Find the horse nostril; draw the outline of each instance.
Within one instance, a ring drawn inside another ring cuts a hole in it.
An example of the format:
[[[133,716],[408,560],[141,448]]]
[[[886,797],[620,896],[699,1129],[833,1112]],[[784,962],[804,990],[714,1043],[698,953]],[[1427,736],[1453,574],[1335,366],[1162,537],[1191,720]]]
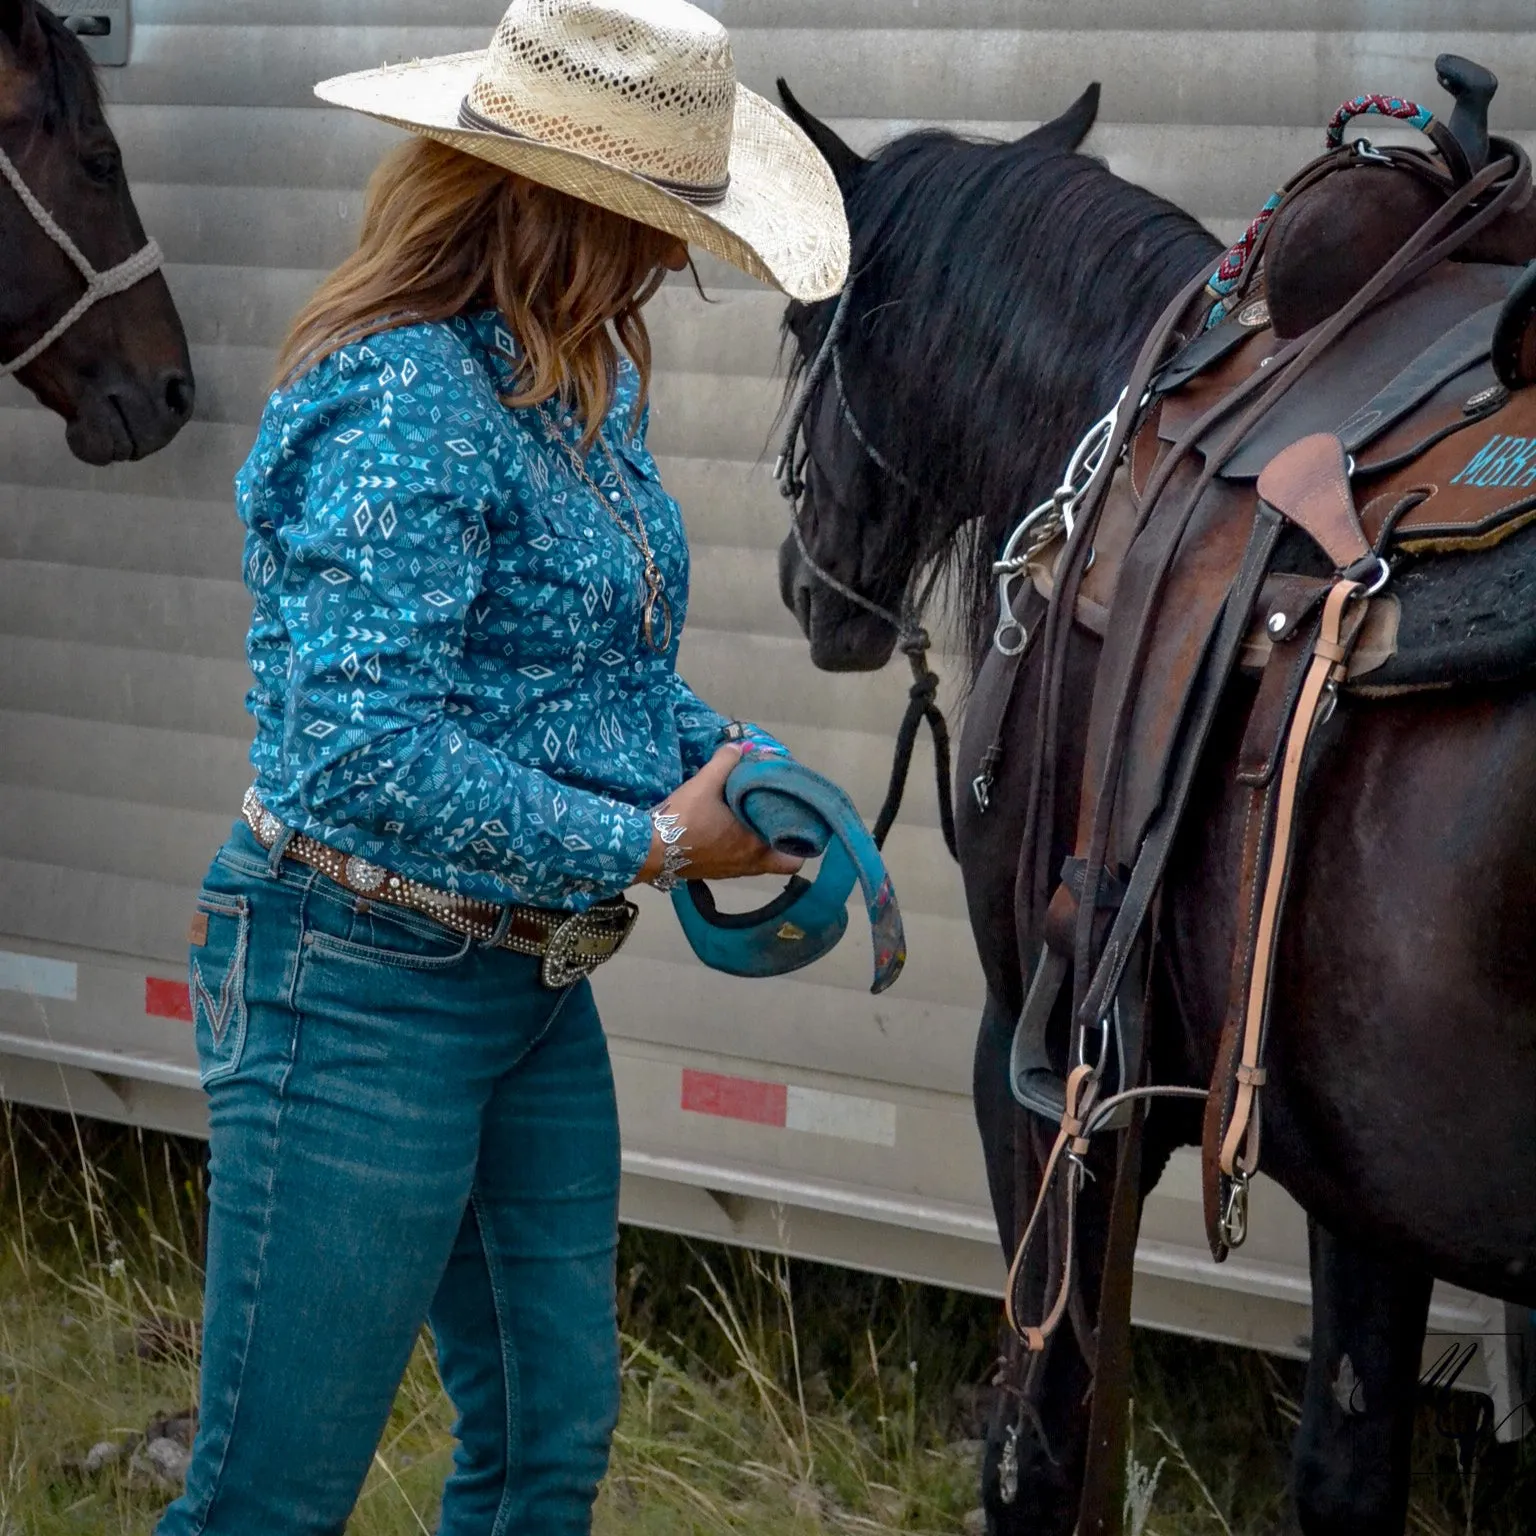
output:
[[[167,408],[179,420],[184,421],[191,417],[195,395],[195,388],[190,375],[173,369],[165,377],[163,396]]]

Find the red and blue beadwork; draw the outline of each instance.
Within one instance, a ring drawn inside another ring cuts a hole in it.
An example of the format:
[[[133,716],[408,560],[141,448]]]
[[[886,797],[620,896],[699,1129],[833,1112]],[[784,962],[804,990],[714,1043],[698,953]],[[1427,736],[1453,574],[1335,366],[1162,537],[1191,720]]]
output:
[[[1278,191],[1270,197],[1239,239],[1227,251],[1206,284],[1206,291],[1215,301],[1206,317],[1205,330],[1220,323],[1228,311],[1227,298],[1237,288],[1261,232],[1283,200],[1283,191]],[[1362,116],[1377,116],[1399,121],[1421,132],[1427,132],[1434,121],[1433,114],[1425,107],[1401,97],[1371,93],[1359,95],[1343,103],[1330,118],[1325,135],[1326,149],[1333,150],[1343,145],[1345,129],[1351,120]]]

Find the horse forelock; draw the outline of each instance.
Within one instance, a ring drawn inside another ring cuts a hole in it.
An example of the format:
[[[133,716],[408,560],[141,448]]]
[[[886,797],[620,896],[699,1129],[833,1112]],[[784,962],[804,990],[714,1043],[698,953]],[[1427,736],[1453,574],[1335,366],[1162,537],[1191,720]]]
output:
[[[1215,237],[1165,199],[1121,179],[1090,155],[1032,144],[975,141],[941,130],[927,130],[898,139],[867,162],[848,198],[854,293],[840,347],[850,399],[868,436],[919,488],[920,500],[879,530],[883,555],[902,567],[947,562],[949,604],[974,640],[990,632],[995,591],[990,566],[1017,518],[1053,489],[1076,440],[1113,401],[1152,322],[1178,288],[1220,249]],[[793,307],[787,317],[803,331],[789,367],[793,386],[825,333],[831,301],[809,312]]]
[[[45,55],[37,76],[41,92],[40,127],[47,133],[65,132],[77,139],[103,116],[100,81],[94,64],[81,40],[46,6],[35,0],[22,0],[35,10],[44,42]]]

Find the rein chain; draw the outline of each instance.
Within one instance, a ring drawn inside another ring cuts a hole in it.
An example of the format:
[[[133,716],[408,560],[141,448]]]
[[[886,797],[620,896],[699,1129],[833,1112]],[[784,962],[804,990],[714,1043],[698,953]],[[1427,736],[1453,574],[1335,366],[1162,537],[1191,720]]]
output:
[[[86,282],[86,290],[56,323],[17,357],[0,365],[0,379],[18,373],[53,345],[97,302],[127,290],[162,267],[163,253],[153,237],[135,253],[107,270],[99,273],[29,188],[10,157],[0,149],[0,172],[32,218],[72,262]]]

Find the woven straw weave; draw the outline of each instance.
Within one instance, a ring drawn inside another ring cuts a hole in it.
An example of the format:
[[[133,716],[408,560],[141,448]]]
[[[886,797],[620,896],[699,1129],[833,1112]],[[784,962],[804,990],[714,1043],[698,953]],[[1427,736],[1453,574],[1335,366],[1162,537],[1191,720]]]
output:
[[[685,0],[513,0],[488,49],[365,70],[318,83],[317,96],[459,149],[676,236],[805,301],[837,294],[846,278],[850,244],[841,195],[830,169],[805,134],[781,110],[737,83],[728,34],[718,22]]]
[[[726,30],[700,10],[666,2],[618,6],[595,0],[527,0],[509,12],[497,29],[468,102],[478,114],[522,136],[571,149],[666,184],[722,191],[728,178],[736,84],[733,58]]]

